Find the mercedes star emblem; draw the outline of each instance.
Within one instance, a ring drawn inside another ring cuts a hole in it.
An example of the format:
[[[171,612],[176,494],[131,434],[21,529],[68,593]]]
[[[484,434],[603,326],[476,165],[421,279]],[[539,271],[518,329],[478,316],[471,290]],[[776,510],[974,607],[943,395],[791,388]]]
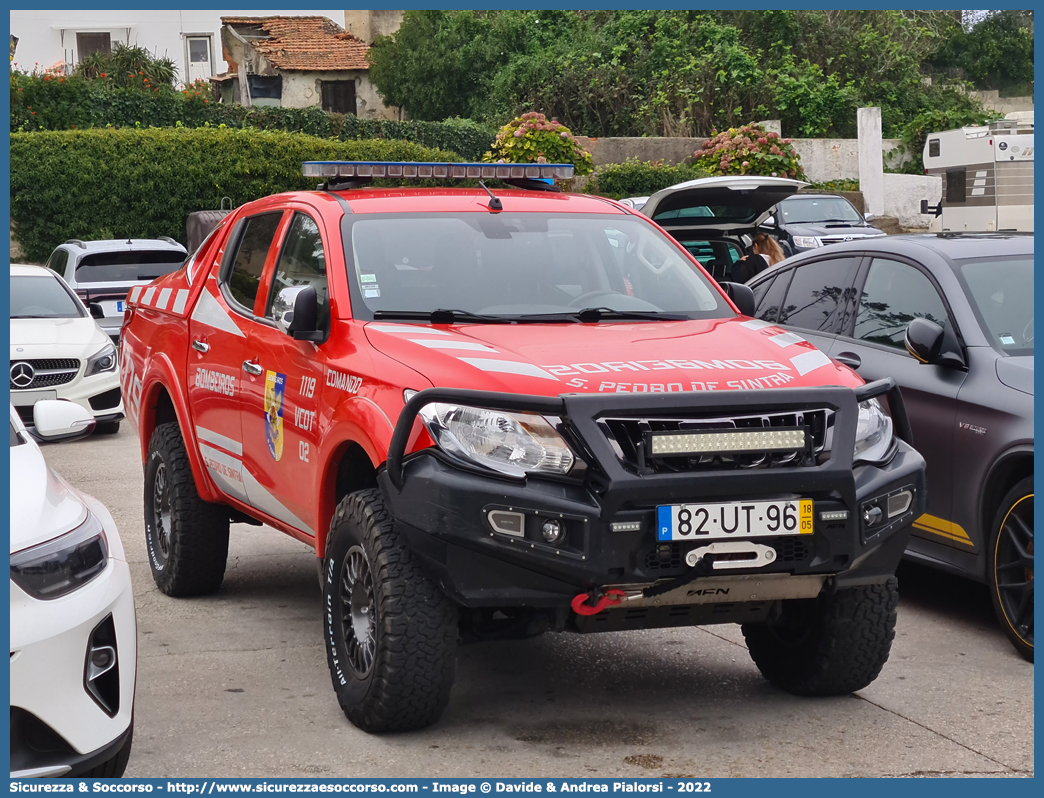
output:
[[[10,381],[13,386],[17,388],[25,388],[32,384],[35,377],[35,370],[31,364],[27,362],[17,362],[10,367]]]

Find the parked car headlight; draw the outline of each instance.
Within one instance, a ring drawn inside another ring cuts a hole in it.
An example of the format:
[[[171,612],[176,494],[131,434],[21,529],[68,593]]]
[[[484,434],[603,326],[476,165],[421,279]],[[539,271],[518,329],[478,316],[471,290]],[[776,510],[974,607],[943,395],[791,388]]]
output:
[[[85,376],[90,376],[111,371],[115,371],[117,366],[117,353],[115,348],[110,342],[100,351],[88,359],[85,372]]]
[[[422,408],[419,414],[436,443],[445,451],[504,474],[520,477],[528,473],[567,474],[573,466],[574,456],[562,437],[543,416],[529,413],[510,413],[451,404],[433,403]]]
[[[51,541],[14,553],[10,557],[10,578],[24,591],[32,597],[43,600],[51,600],[72,592],[94,579],[104,570],[108,562],[108,546],[103,526],[98,518],[88,511],[86,520],[77,528]]]
[[[893,440],[893,422],[875,397],[859,403],[854,456],[855,461],[879,462],[887,456],[891,448]]]
[[[807,249],[821,247],[822,243],[818,237],[808,236],[793,236],[794,245],[798,247]]]

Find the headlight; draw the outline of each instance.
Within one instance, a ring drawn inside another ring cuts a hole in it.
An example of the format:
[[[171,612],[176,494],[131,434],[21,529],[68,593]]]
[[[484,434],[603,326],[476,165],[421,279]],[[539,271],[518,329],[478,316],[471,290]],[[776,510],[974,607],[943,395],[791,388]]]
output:
[[[798,247],[807,249],[821,247],[822,243],[818,237],[806,236],[793,236],[794,245]]]
[[[893,437],[891,418],[886,414],[875,397],[859,403],[854,456],[855,461],[877,462],[884,459],[891,448]]]
[[[567,474],[573,466],[574,456],[563,439],[543,416],[527,413],[511,413],[449,404],[433,403],[422,408],[419,414],[436,443],[448,452],[504,474],[520,477],[528,473]]]
[[[88,360],[85,372],[85,376],[89,376],[116,370],[117,362],[117,355],[115,347],[110,343]]]
[[[45,600],[54,599],[72,592],[98,576],[106,567],[108,560],[108,549],[104,530],[100,521],[89,511],[86,520],[77,528],[49,542],[12,554],[10,558],[11,579],[24,591],[35,598]]]

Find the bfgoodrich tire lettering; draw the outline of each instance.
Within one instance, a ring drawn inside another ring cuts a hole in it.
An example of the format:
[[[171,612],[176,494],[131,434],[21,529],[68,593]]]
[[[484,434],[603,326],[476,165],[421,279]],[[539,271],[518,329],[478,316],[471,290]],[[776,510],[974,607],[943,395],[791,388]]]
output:
[[[1019,654],[1030,662],[1034,661],[1033,518],[1034,487],[1032,476],[1020,481],[1004,498],[991,526],[988,554],[988,574],[993,605],[1000,624]]]
[[[877,677],[888,657],[894,634],[898,597],[897,580],[892,576],[886,583],[845,589],[823,594],[816,599],[784,601],[781,619],[772,623],[743,625],[742,630],[752,658],[763,675],[774,685],[796,695],[819,696],[844,695],[866,687]]]
[[[150,565],[155,582],[162,592],[172,596],[189,596],[209,594],[217,590],[222,582],[227,560],[229,533],[229,519],[226,509],[220,505],[204,502],[197,492],[180,430],[176,422],[158,425],[151,439],[145,471],[144,500],[146,539]]]
[[[342,710],[353,724],[368,732],[402,731],[423,728],[437,721],[448,702],[454,677],[458,624],[457,608],[418,567],[393,527],[379,490],[369,489],[350,494],[338,504],[328,538],[323,581],[324,633],[332,682]]]

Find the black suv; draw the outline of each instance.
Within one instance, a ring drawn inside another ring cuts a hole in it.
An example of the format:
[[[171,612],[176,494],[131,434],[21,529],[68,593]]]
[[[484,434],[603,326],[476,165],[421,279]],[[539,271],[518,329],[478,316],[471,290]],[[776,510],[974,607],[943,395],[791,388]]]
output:
[[[1033,661],[1033,382],[1034,372],[1033,235],[983,233],[890,236],[813,250],[776,265],[751,280],[758,318],[797,330],[833,358],[853,368],[867,381],[892,376],[902,389],[916,445],[927,461],[927,513],[916,520],[907,557],[989,584],[998,618],[1018,652]]]

